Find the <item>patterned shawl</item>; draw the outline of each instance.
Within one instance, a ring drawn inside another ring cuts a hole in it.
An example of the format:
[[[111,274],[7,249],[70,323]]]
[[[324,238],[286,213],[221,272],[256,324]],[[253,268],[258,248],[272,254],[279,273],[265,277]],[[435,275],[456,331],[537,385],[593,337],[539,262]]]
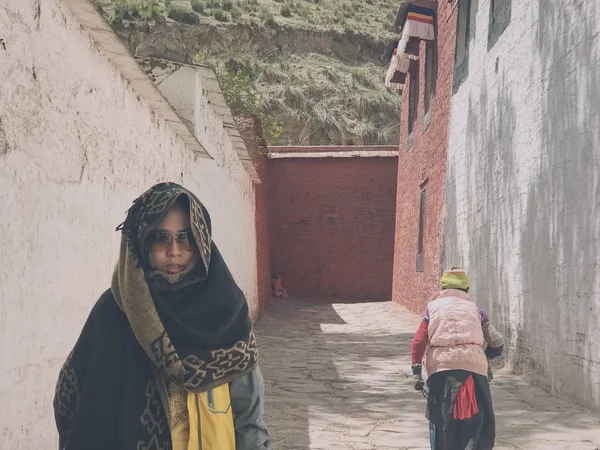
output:
[[[125,312],[137,340],[161,373],[171,381],[191,392],[200,392],[227,382],[253,369],[256,363],[256,348],[248,315],[247,304],[211,238],[211,223],[206,209],[192,193],[173,183],[163,183],[153,187],[134,202],[125,222],[119,227],[123,232],[120,258],[115,270],[111,288],[119,307]],[[176,283],[169,283],[157,273],[151,272],[144,242],[153,227],[162,220],[181,195],[189,199],[191,228],[199,250],[199,264]]]
[[[174,183],[160,183],[134,201],[125,221],[118,229],[122,231],[120,257],[114,272],[111,289],[101,297],[91,314],[74,349],[61,370],[54,405],[62,449],[151,448],[170,449],[169,425],[177,412],[166,395],[166,389],[199,393],[232,381],[252,371],[257,365],[257,351],[244,295],[236,284],[219,251],[211,238],[211,223],[206,209],[192,193]],[[192,232],[199,251],[192,269],[186,272],[174,283],[153,271],[144,243],[149,233],[167,214],[182,195],[188,199]]]

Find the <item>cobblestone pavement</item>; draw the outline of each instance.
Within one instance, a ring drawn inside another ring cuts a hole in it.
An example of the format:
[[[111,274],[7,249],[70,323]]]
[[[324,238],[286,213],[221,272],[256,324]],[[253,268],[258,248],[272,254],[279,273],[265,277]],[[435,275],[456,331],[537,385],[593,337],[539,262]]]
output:
[[[267,307],[256,329],[260,352],[260,362],[267,386],[267,419],[277,450],[306,449],[330,450],[397,449],[429,449],[426,420],[424,416],[425,400],[411,387],[410,366],[410,344],[419,319],[401,307],[391,303],[347,304],[327,304],[274,299]],[[499,369],[495,374],[492,391],[497,419],[497,449],[523,449],[590,450],[600,448],[600,416],[563,400],[557,399],[537,388],[528,385],[520,378]]]

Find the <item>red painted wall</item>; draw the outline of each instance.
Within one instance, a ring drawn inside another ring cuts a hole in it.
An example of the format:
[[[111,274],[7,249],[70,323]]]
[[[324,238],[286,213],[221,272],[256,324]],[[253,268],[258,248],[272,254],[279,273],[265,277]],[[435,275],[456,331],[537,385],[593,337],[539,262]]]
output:
[[[331,158],[304,158],[270,159],[269,164],[269,227],[272,270],[282,275],[283,284],[293,297],[316,299],[329,299],[345,301],[374,301],[391,299],[397,161],[397,157],[369,157]],[[397,147],[377,147],[373,150],[397,151]],[[288,149],[284,151],[308,151],[309,149]],[[320,150],[332,151],[331,146]],[[311,151],[320,151],[313,147]]]
[[[437,39],[437,72],[435,86],[435,97],[432,104],[432,120],[427,130],[423,126],[424,111],[425,55],[425,41],[421,42],[420,55],[418,116],[415,124],[414,143],[407,152],[407,137],[409,84],[404,88],[404,98],[401,116],[401,130],[398,175],[397,211],[393,279],[393,300],[418,313],[422,313],[426,299],[439,287],[443,246],[443,206],[445,193],[447,148],[456,28],[457,8],[453,8],[451,2],[438,2]],[[425,234],[424,272],[416,272],[417,237],[421,184],[427,179],[426,225]]]

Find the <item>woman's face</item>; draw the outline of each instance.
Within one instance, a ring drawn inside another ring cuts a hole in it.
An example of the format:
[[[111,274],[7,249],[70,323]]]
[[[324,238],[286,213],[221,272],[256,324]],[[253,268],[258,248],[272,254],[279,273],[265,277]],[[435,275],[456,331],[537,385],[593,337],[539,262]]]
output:
[[[155,270],[168,274],[176,274],[184,270],[193,259],[196,247],[191,230],[189,211],[176,204],[150,234],[147,241],[147,245]]]

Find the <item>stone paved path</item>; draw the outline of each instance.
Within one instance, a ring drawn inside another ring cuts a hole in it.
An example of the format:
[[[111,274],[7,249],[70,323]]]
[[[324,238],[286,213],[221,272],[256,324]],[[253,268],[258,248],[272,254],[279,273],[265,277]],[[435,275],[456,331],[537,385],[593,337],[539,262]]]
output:
[[[308,449],[320,450],[407,449],[429,450],[426,420],[423,415],[426,401],[411,387],[410,366],[410,344],[419,319],[397,305],[389,303],[357,304],[322,304],[285,300],[273,300],[267,307],[256,329],[259,342],[261,366],[267,385],[267,419],[277,450]],[[585,450],[600,449],[600,416],[563,400],[554,398],[537,388],[528,385],[520,378],[500,370],[496,372],[492,390],[497,418],[497,449],[526,449]]]

